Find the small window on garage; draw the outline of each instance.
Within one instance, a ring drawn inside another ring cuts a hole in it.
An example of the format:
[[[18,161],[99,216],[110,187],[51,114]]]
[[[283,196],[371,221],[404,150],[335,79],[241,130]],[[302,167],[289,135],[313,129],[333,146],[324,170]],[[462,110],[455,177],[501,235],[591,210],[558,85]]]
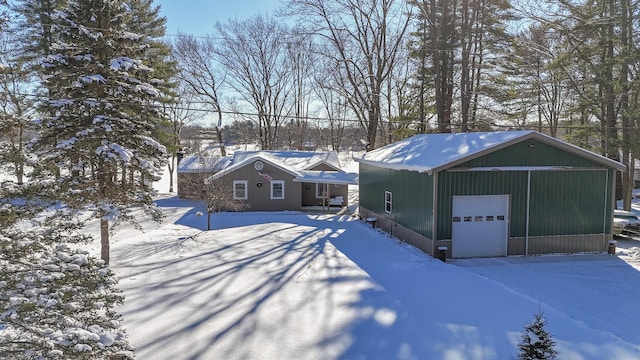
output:
[[[284,180],[273,180],[270,182],[271,186],[271,199],[283,199],[285,198],[284,187],[285,187]]]
[[[233,195],[235,200],[247,200],[248,198],[247,186],[248,182],[247,180],[234,180],[233,183]]]
[[[391,213],[392,211],[392,193],[388,191],[385,191],[385,212],[387,213]]]

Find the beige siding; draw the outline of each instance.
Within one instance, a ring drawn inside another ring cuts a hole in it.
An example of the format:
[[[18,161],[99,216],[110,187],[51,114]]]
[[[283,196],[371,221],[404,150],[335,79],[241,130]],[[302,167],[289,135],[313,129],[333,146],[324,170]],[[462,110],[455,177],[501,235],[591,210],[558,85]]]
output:
[[[607,251],[608,241],[612,239],[612,235],[608,234],[589,234],[587,235],[573,235],[547,236],[529,237],[529,255],[552,254],[564,254],[585,252],[590,253],[598,253]],[[507,251],[508,255],[525,255],[525,237],[509,238]]]
[[[529,255],[556,254],[583,253],[599,253],[607,251],[608,241],[612,239],[612,235],[602,234],[549,236],[529,237]],[[452,241],[448,239],[435,241],[402,226],[390,220],[377,216],[377,214],[365,208],[360,207],[359,212],[361,219],[365,220],[369,217],[376,217],[376,227],[400,239],[421,250],[429,255],[434,256],[434,252],[439,246],[447,246],[447,257],[451,257]],[[525,255],[525,238],[510,238],[508,242],[507,255]]]

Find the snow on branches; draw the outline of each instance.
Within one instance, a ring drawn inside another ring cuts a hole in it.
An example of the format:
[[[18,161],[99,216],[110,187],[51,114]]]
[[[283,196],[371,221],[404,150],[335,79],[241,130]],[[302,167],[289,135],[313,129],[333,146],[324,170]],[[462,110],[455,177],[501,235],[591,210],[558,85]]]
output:
[[[555,345],[552,335],[547,332],[545,328],[547,321],[541,312],[537,314],[536,313],[533,322],[526,325],[519,343],[518,347],[520,351],[516,358],[523,360],[548,360],[555,359],[559,353],[554,349]]]
[[[27,233],[15,230],[0,230],[0,353],[12,358],[51,358],[56,359],[69,358],[80,359],[113,358],[126,359],[133,358],[133,351],[121,326],[114,306],[123,303],[123,297],[115,287],[116,281],[112,272],[102,261],[91,257],[85,251],[75,250],[64,244],[53,244],[68,236],[54,231],[34,231]]]

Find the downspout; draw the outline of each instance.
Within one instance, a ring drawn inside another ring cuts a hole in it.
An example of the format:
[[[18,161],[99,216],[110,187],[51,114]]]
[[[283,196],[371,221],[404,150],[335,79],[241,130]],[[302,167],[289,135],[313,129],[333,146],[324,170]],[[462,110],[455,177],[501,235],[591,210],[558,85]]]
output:
[[[527,189],[526,212],[526,217],[525,240],[525,256],[528,256],[529,248],[529,243],[530,209],[530,203],[531,181],[531,170],[527,170]]]
[[[438,190],[438,172],[432,173],[433,179],[433,187],[432,192],[433,190],[432,219],[432,250],[431,255],[433,258],[436,254],[436,249],[437,227],[437,210],[438,196],[437,198]]]
[[[608,175],[610,170],[605,169],[605,185],[603,213],[603,243],[605,247],[603,251],[607,250],[606,226],[608,221],[611,222],[611,218],[607,219],[607,186],[609,179]],[[611,205],[613,205],[612,211],[613,213],[613,209],[617,208],[617,204],[615,204],[615,182],[613,182],[612,189],[612,200],[613,200]]]

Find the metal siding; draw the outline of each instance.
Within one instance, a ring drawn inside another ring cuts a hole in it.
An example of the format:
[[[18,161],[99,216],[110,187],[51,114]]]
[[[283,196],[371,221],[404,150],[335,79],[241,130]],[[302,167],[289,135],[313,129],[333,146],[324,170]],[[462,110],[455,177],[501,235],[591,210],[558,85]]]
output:
[[[611,185],[613,169],[606,170],[562,171],[534,171],[531,175],[530,223],[529,236],[536,236],[611,233],[612,194]],[[526,236],[527,171],[467,172],[446,172],[440,173],[438,205],[438,240],[451,239],[451,209],[453,195],[492,195],[507,194],[511,195],[510,221],[510,237],[522,237]]]
[[[452,201],[454,195],[511,195],[510,218],[510,236],[524,236],[526,228],[526,206],[527,172],[445,172],[439,174],[438,218],[438,225],[437,240],[451,239],[451,229]]]
[[[424,236],[431,237],[432,231],[433,175],[408,171],[398,171],[376,167],[360,163],[360,182],[359,186],[360,200],[360,205],[374,212],[379,216],[397,223]],[[391,214],[386,213],[384,207],[384,194],[386,190],[392,192],[393,200]]]
[[[531,172],[531,184],[530,236],[566,235],[577,234],[600,234],[611,229],[605,222],[605,211],[608,206],[607,195],[607,170],[595,171],[561,171],[553,172],[549,171]]]
[[[535,140],[528,140],[488,154],[479,158],[471,160],[456,167],[474,167],[497,166],[564,166],[589,167],[600,166],[592,161]]]

